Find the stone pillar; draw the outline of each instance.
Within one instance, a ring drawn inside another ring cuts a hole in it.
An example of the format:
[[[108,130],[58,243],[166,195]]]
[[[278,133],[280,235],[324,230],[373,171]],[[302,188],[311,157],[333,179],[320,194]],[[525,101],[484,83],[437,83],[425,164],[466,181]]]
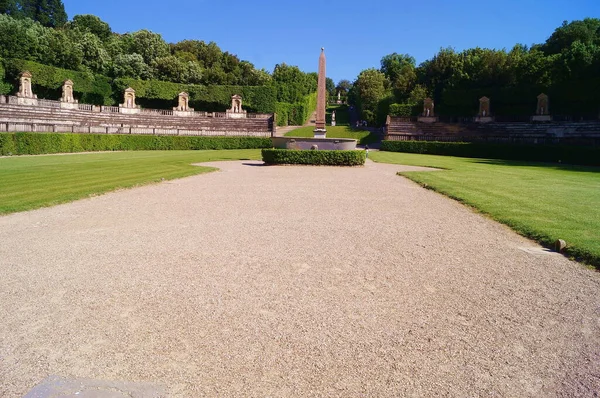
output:
[[[181,92],[178,96],[178,106],[172,109],[175,116],[181,116],[185,117],[193,115],[194,109],[189,107],[189,94],[185,92]]]
[[[21,75],[20,79],[20,83],[19,90],[17,94],[17,105],[38,105],[37,95],[33,94],[32,87],[32,76],[30,72],[24,71]]]
[[[549,122],[553,120],[549,113],[549,100],[547,94],[542,93],[537,96],[537,102],[536,115],[532,116],[531,121],[536,122]]]
[[[140,107],[136,105],[135,100],[135,90],[129,86],[124,93],[124,103],[119,105],[119,109],[120,113],[129,114],[135,114],[140,113]]]
[[[493,117],[491,116],[490,107],[490,100],[489,98],[484,96],[484,97],[480,98],[479,101],[479,112],[477,118],[474,120],[479,123],[486,123],[491,122],[493,121]]]
[[[326,92],[326,60],[324,52],[324,47],[320,50],[322,51],[319,59],[318,80],[317,105],[316,126],[315,125],[314,136],[316,138],[326,138],[326,118],[325,120],[327,95]]]
[[[433,123],[438,121],[438,118],[435,116],[434,111],[434,101],[430,98],[426,98],[424,101],[424,107],[423,112],[421,116],[419,116],[418,120],[419,122],[428,123]]]
[[[60,105],[62,109],[78,109],[78,101],[74,99],[73,94],[73,83],[71,80],[67,80],[63,83],[62,92],[62,96],[60,100]]]
[[[242,107],[242,97],[236,94],[232,96],[231,101],[232,99],[231,108],[225,111],[228,118],[245,118],[247,117],[247,113]]]

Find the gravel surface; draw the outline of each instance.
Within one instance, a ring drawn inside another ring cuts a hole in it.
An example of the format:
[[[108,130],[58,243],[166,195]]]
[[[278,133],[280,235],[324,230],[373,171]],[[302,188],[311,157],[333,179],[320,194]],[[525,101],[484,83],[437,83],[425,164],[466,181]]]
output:
[[[258,166],[256,162],[213,162],[222,171],[103,195],[60,206],[0,217],[0,397],[21,397],[49,376],[160,384],[172,397],[232,396],[447,397],[593,397],[600,393],[600,274],[542,248],[461,205],[394,174],[398,171],[418,168],[370,163],[361,168]]]

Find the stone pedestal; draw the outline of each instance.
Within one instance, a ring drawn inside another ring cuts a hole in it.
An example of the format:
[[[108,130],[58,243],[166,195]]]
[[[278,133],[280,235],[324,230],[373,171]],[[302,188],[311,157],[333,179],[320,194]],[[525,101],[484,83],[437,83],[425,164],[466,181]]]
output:
[[[141,109],[139,108],[129,108],[121,106],[119,106],[119,112],[123,114],[137,114],[141,113]]]
[[[475,118],[475,122],[480,123],[489,123],[494,121],[494,118],[490,116],[478,116]]]
[[[38,101],[37,98],[17,97],[17,104],[20,105],[36,106],[38,105]]]
[[[326,138],[326,130],[324,129],[315,129],[314,132],[314,138]]]
[[[61,102],[60,104],[60,108],[62,109],[77,110],[79,109],[79,106],[77,102]]]
[[[183,117],[191,117],[194,115],[194,111],[193,110],[189,111],[185,111],[173,110],[173,114],[174,116]]]
[[[247,118],[247,113],[246,111],[238,112],[234,112],[230,110],[227,110],[226,112],[227,118],[238,119]]]
[[[531,117],[531,121],[534,122],[551,122],[552,120],[552,116],[550,115],[535,115]]]
[[[438,117],[432,116],[419,116],[417,120],[418,122],[425,123],[434,123],[439,121]]]

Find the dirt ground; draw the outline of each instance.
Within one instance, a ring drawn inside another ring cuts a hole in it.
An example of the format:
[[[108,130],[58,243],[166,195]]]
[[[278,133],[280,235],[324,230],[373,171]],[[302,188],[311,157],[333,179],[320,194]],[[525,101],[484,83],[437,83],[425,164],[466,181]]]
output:
[[[257,161],[215,163],[222,171],[113,193],[50,208],[0,217],[0,397],[22,397],[49,376],[162,385],[168,397],[237,396],[446,397],[593,397],[600,394],[600,274],[541,247],[453,201],[394,174],[407,167],[369,163],[363,168],[259,166]]]

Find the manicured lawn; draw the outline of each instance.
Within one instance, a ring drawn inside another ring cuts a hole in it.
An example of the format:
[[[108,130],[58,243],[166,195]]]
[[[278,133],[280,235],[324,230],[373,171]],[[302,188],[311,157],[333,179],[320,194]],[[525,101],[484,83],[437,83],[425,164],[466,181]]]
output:
[[[405,172],[401,174],[419,183],[471,206],[514,229],[521,234],[536,240],[549,248],[558,239],[564,239],[568,245],[567,254],[600,268],[600,168],[505,161],[385,152],[374,152],[369,155],[370,159],[379,162],[443,168],[448,170],[429,172]]]
[[[118,189],[189,176],[214,170],[213,168],[192,166],[192,163],[220,160],[250,159],[257,160],[261,158],[260,150],[246,150],[194,151],[154,151],[97,153],[70,155],[51,155],[12,157],[0,158],[0,214],[4,214],[49,206],[95,195]]]
[[[348,126],[327,126],[327,138],[349,138],[358,140],[358,143],[362,145],[368,144],[377,141],[377,137],[373,135],[368,131],[358,130],[353,129]],[[314,137],[314,126],[306,126],[291,131],[285,134],[285,136],[292,137]]]

